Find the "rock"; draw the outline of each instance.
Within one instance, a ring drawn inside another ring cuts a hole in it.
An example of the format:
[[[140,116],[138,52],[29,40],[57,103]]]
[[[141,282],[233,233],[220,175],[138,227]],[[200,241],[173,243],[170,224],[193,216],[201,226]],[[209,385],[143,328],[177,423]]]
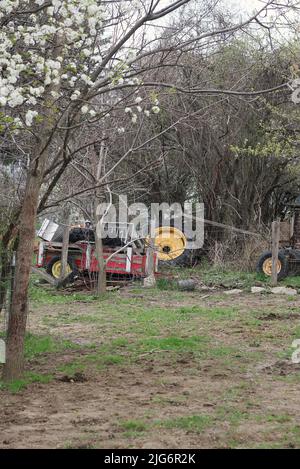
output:
[[[226,291],[225,290],[225,294],[230,295],[237,295],[243,293],[243,290],[239,289],[234,289]]]
[[[151,275],[145,278],[144,279],[143,283],[143,287],[147,288],[151,288],[155,287],[156,283],[156,280],[154,275]]]
[[[296,295],[297,295],[297,290],[291,288],[285,287],[275,287],[271,289],[271,293],[276,294]]]
[[[216,287],[212,286],[202,285],[198,288],[201,290],[205,291],[216,290]]]
[[[262,287],[257,287],[253,286],[255,287],[251,287],[251,293],[261,293],[266,291],[266,289]]]
[[[177,284],[179,289],[179,290],[188,291],[194,291],[196,286],[196,284],[195,280],[191,279],[187,279],[185,280],[179,280]]]

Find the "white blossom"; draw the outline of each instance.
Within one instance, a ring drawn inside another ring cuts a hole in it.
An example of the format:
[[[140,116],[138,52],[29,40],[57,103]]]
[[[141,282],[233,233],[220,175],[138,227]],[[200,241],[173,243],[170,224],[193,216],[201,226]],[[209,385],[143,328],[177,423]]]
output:
[[[82,53],[85,57],[90,57],[88,56],[92,55],[92,51],[88,49],[84,49],[83,48]]]
[[[85,105],[81,107],[81,111],[84,115],[85,114],[88,112],[88,107],[89,106]]]
[[[16,89],[12,91],[8,98],[8,105],[13,108],[24,103],[24,97],[21,93],[20,88],[16,88]]]
[[[160,112],[160,108],[158,106],[154,106],[152,107],[152,111],[154,114],[158,114]]]
[[[30,127],[32,126],[33,119],[38,115],[38,112],[36,111],[28,110],[25,117],[25,121],[27,126]]]

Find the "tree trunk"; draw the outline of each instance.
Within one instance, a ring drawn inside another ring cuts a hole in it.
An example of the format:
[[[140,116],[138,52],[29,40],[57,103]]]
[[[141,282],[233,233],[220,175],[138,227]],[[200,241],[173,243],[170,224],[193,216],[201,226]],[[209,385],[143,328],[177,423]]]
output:
[[[95,230],[95,253],[98,263],[98,275],[96,292],[98,296],[103,295],[106,291],[106,263],[103,256],[103,245],[100,226],[102,221],[99,217],[97,213],[97,206],[95,206],[94,214],[94,218],[96,222]]]
[[[98,261],[99,270],[98,274],[97,287],[97,295],[99,296],[103,295],[106,291],[106,266],[105,261],[103,255],[103,246],[102,239],[100,236],[99,238],[97,234],[95,236],[95,241],[96,257]],[[95,232],[96,233],[97,229]]]
[[[3,250],[1,254],[1,262],[0,283],[0,313],[1,313],[4,307],[6,299],[6,296],[8,288],[8,280],[10,273],[10,262],[9,255],[7,251],[4,246],[2,248]]]
[[[64,227],[63,238],[62,250],[61,259],[61,271],[60,280],[62,280],[67,276],[68,272],[67,273],[68,259],[69,238],[70,228],[69,224],[70,220],[70,211],[68,206],[66,206],[63,211],[63,217],[65,225]]]
[[[16,262],[14,288],[8,323],[8,328],[6,340],[6,361],[3,371],[3,380],[8,381],[19,378],[22,374],[24,369],[24,342],[26,329],[28,290],[34,245],[35,235],[35,224],[40,191],[46,164],[49,154],[49,147],[53,134],[53,125],[57,118],[52,93],[60,91],[60,82],[57,84],[52,83],[48,88],[48,93],[45,97],[46,106],[41,124],[36,129],[37,138],[35,142],[35,150],[32,155],[30,166],[27,173],[26,186],[20,216],[18,220],[19,225],[18,230],[19,237],[16,255]],[[54,50],[53,58],[60,56],[63,52],[64,37],[57,33],[55,40],[56,46]]]
[[[3,236],[1,242],[1,257],[0,286],[0,314],[4,306],[8,289],[11,267],[11,252],[16,249],[17,240],[16,235],[16,222],[11,222]],[[19,216],[18,212],[15,217]]]
[[[3,373],[3,380],[8,381],[18,378],[22,375],[24,368],[24,344],[27,315],[27,308],[28,290],[32,257],[34,246],[36,213],[38,202],[40,186],[40,177],[29,172],[20,219],[19,234],[19,241],[17,251],[17,260],[15,274],[14,290],[12,300],[12,306],[9,317],[6,344],[6,361]]]
[[[100,218],[97,211],[97,204],[101,199],[101,190],[96,189],[95,194],[94,208],[95,230],[95,253],[98,263],[99,272],[98,270],[97,289],[97,295],[102,296],[106,291],[106,261],[104,260],[103,253],[102,230],[102,224],[104,219],[104,215]],[[99,160],[97,164],[96,171],[96,182],[99,183],[102,175],[104,171],[105,159],[107,154],[107,150],[102,142],[100,146],[99,156]]]

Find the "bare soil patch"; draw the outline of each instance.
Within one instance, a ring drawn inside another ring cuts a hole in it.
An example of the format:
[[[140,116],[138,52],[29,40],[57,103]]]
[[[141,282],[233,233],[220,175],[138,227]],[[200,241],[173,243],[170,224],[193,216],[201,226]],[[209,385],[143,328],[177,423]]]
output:
[[[30,333],[38,335],[47,334],[72,341],[77,348],[41,354],[28,362],[28,372],[53,375],[48,383],[32,382],[16,394],[6,390],[0,391],[1,400],[0,417],[0,448],[167,448],[300,447],[300,365],[292,365],[288,353],[292,340],[297,337],[299,314],[299,300],[267,295],[244,294],[237,297],[225,297],[221,291],[212,292],[209,297],[199,300],[199,293],[182,293],[174,299],[170,292],[134,293],[130,289],[122,291],[101,304],[97,302],[57,304],[44,304],[32,303],[29,324]],[[278,357],[286,352],[285,358]]]

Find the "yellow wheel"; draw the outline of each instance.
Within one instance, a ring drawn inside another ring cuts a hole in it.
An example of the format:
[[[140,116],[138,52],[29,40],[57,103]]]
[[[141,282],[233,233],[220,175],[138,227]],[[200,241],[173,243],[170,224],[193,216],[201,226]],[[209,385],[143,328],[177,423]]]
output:
[[[267,259],[263,262],[262,269],[265,275],[270,276],[272,275],[272,258],[268,258],[270,259]],[[280,273],[281,269],[281,263],[279,259],[277,262],[277,274]]]
[[[258,261],[256,269],[258,273],[264,274],[265,276],[272,277],[272,253],[269,251],[265,251],[261,256]],[[279,280],[287,276],[289,272],[289,257],[283,252],[279,252],[278,256],[277,267],[277,276]]]
[[[54,277],[55,279],[59,279],[61,274],[62,265],[60,257],[56,256],[51,259],[46,268],[47,272],[48,273]],[[69,260],[67,266],[66,276],[69,275],[72,271],[73,270],[71,265],[70,264]]]
[[[154,243],[158,253],[158,259],[161,261],[170,261],[175,259],[182,255],[186,249],[187,240],[184,234],[178,229],[174,227],[166,226],[156,228],[155,233]]]

